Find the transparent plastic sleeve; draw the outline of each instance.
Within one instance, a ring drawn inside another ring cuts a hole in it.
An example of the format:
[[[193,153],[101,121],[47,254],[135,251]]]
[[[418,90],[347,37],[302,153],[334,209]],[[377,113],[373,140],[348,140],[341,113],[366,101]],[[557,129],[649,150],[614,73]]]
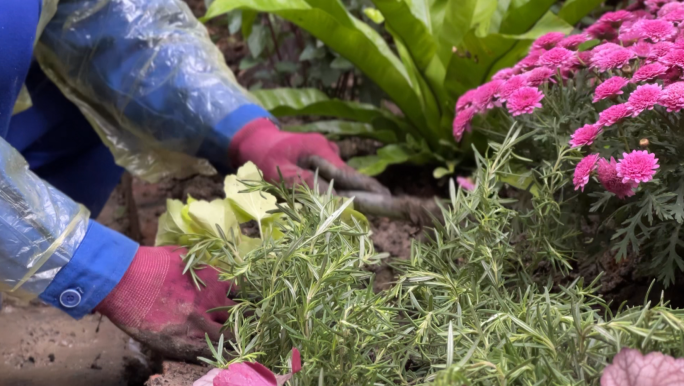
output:
[[[209,38],[206,28],[196,19],[182,0],[61,0],[55,15],[47,25],[36,47],[36,56],[45,72],[83,112],[113,153],[117,162],[136,175],[152,182],[166,176],[182,177],[195,173],[211,174],[215,171],[208,162],[194,158],[212,137],[212,130],[230,113],[243,106],[256,103],[238,84],[220,52]]]
[[[86,208],[78,204],[28,170],[28,165],[22,156],[4,140],[0,138],[0,290],[28,299],[34,298],[43,292],[52,281],[61,268],[68,263],[85,236],[88,224],[89,213]]]

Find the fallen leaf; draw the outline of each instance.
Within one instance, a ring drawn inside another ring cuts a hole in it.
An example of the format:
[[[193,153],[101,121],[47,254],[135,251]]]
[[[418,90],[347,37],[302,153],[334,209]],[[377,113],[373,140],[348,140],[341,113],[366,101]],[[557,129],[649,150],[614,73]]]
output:
[[[634,349],[624,348],[614,358],[612,364],[606,367],[601,378],[601,386],[684,386],[684,358],[676,359],[658,352],[653,352],[643,356],[640,351]]]
[[[292,378],[293,374],[299,372],[302,368],[300,351],[293,347],[291,359],[291,372],[284,375],[276,375],[267,368],[259,363],[244,362],[242,363],[232,363],[226,370],[214,369],[210,371],[204,376],[193,383],[193,386],[283,386],[286,382]]]
[[[227,370],[222,371],[213,379],[213,386],[277,386],[278,384],[276,377],[268,368],[258,363],[242,362],[244,363],[235,363],[230,365]]]

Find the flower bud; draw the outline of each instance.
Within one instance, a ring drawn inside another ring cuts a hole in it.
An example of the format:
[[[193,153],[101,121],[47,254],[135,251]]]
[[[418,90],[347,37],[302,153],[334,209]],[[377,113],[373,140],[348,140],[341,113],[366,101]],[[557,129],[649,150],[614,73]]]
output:
[[[640,147],[645,148],[647,148],[648,147],[650,143],[648,139],[646,138],[642,138],[639,143]]]

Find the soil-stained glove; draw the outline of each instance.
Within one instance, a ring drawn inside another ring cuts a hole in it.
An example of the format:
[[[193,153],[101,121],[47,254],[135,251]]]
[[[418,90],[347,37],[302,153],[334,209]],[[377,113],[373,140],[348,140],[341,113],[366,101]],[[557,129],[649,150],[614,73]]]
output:
[[[313,187],[314,173],[299,166],[307,156],[316,155],[326,160],[339,169],[349,168],[339,156],[337,146],[318,133],[305,134],[282,132],[268,119],[258,119],[251,122],[236,134],[231,143],[229,152],[234,166],[239,166],[251,160],[263,173],[266,181],[278,182],[280,178],[277,170],[279,167],[286,183],[290,184],[303,183]]]
[[[388,194],[387,189],[371,178],[360,174],[346,164],[340,157],[337,145],[327,140],[323,135],[315,133],[293,133],[280,131],[269,119],[261,118],[250,122],[235,135],[230,145],[229,152],[232,164],[236,167],[251,160],[263,173],[266,181],[276,182],[280,181],[279,168],[285,183],[289,186],[296,184],[305,184],[313,188],[314,170],[318,169],[321,177],[328,180],[335,180],[335,187]],[[328,188],[325,181],[318,180],[322,191]]]
[[[198,356],[211,357],[205,339],[205,331],[214,342],[220,338],[220,329],[228,316],[226,312],[206,313],[209,309],[237,304],[227,297],[233,286],[228,282],[217,281],[218,272],[210,267],[196,272],[206,285],[199,291],[190,276],[183,274],[184,265],[180,256],[185,250],[174,247],[140,247],[128,270],[113,291],[97,306],[96,311],[106,315],[113,323],[133,337],[168,357],[181,360],[195,361]]]

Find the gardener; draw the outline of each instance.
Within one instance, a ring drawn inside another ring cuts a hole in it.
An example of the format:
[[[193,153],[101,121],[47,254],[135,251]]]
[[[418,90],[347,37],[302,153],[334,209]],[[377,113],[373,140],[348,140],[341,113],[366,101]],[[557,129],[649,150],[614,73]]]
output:
[[[94,310],[101,312],[129,334],[174,358],[195,359],[206,347],[205,332],[216,341],[226,313],[207,313],[207,309],[234,304],[226,297],[230,285],[216,281],[216,272],[209,268],[198,272],[207,286],[200,294],[184,274],[178,248],[141,247],[130,239],[88,219],[98,215],[125,169],[153,181],[165,176],[187,176],[197,172],[228,171],[251,160],[272,180],[278,178],[277,166],[287,183],[312,182],[313,174],[296,166],[301,157],[316,154],[339,168],[346,168],[334,145],[319,135],[280,133],[268,112],[253,102],[238,84],[204,29],[181,0],[1,0],[0,5],[0,185],[0,289],[24,297],[37,297],[78,319]]]

